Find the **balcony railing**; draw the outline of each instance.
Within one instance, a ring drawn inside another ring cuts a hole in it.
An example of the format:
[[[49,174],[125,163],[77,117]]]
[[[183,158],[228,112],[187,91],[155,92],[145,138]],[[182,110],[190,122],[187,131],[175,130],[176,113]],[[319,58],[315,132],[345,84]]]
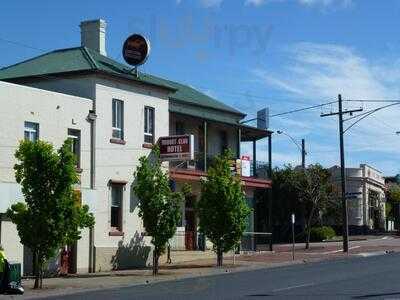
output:
[[[252,160],[250,163],[250,171],[251,177],[254,177],[266,179],[269,178],[268,174],[269,168],[269,164],[268,162],[260,161],[256,161],[256,169],[254,173],[254,165]]]
[[[203,153],[197,152],[199,153],[195,153],[195,159],[192,161],[174,161],[170,162],[170,168],[173,169],[191,170],[196,171],[205,171],[205,165],[204,163],[205,159]],[[253,160],[250,163],[250,176],[256,178],[269,179],[268,172],[269,166],[267,162],[259,161],[256,162],[256,172],[254,172]],[[208,155],[206,159],[207,167],[211,167],[214,161],[215,157]]]

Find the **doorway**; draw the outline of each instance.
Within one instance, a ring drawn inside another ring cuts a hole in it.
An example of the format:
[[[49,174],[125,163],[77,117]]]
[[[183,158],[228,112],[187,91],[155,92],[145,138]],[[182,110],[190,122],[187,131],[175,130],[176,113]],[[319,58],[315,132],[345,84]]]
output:
[[[197,248],[197,220],[194,205],[196,198],[195,196],[191,195],[192,196],[187,196],[185,200],[185,249],[188,250],[196,250]]]

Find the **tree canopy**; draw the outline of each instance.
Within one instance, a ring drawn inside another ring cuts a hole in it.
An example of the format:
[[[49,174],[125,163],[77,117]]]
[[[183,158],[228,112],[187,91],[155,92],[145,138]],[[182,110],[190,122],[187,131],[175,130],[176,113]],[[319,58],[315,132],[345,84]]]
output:
[[[161,162],[159,158],[159,151],[156,147],[153,152],[153,158],[144,156],[140,158],[140,164],[134,174],[136,179],[136,182],[133,189],[139,200],[139,215],[142,219],[145,230],[151,237],[151,242],[154,246],[153,263],[153,275],[157,275],[158,271],[158,260],[160,256],[165,250],[166,245],[169,239],[173,237],[176,231],[177,225],[181,217],[181,210],[180,205],[183,200],[182,193],[172,191],[169,182],[168,176],[161,166]]]
[[[230,163],[232,156],[230,152],[226,151],[223,155],[216,157],[214,163],[208,170],[206,179],[202,180],[201,185],[201,197],[198,203],[197,208],[199,219],[200,232],[206,236],[213,244],[214,250],[217,254],[217,265],[221,267],[222,263],[223,253],[233,249],[240,241],[247,224],[247,218],[251,211],[247,205],[240,178],[232,174]]]
[[[62,246],[73,243],[80,238],[81,228],[94,226],[94,219],[87,206],[81,206],[74,193],[73,185],[79,181],[75,168],[75,158],[71,150],[71,145],[68,139],[57,152],[51,144],[43,141],[22,141],[15,154],[18,161],[14,167],[16,180],[21,186],[25,202],[20,202],[13,205],[8,209],[7,214],[17,227],[21,243],[28,247],[33,253],[33,264],[35,272],[35,288],[42,286],[43,265],[49,259],[55,256]]]
[[[311,227],[318,222],[322,223],[324,220],[328,219],[332,222],[337,222],[340,211],[340,202],[337,198],[330,177],[329,171],[321,166],[317,164],[308,166],[304,171],[302,168],[294,168],[289,165],[282,168],[274,168],[272,177],[273,183],[274,211],[274,220],[275,224],[287,224],[291,214],[295,213],[297,222],[303,222],[306,235],[307,248],[308,246],[309,236]]]

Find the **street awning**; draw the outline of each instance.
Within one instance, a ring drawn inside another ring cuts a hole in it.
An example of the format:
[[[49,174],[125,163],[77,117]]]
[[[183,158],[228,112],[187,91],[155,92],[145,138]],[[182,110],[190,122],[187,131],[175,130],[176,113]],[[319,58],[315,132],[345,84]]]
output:
[[[262,129],[255,127],[243,124],[240,125],[241,133],[241,141],[246,142],[248,142],[261,139],[266,138],[272,134],[273,132],[266,129]]]

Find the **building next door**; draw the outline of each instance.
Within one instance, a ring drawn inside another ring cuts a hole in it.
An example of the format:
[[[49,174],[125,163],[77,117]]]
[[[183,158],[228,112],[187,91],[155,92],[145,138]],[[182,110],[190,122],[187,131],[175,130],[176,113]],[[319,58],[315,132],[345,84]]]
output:
[[[196,250],[197,246],[197,221],[195,212],[194,207],[195,200],[195,196],[187,196],[185,200],[185,246],[186,250]]]

